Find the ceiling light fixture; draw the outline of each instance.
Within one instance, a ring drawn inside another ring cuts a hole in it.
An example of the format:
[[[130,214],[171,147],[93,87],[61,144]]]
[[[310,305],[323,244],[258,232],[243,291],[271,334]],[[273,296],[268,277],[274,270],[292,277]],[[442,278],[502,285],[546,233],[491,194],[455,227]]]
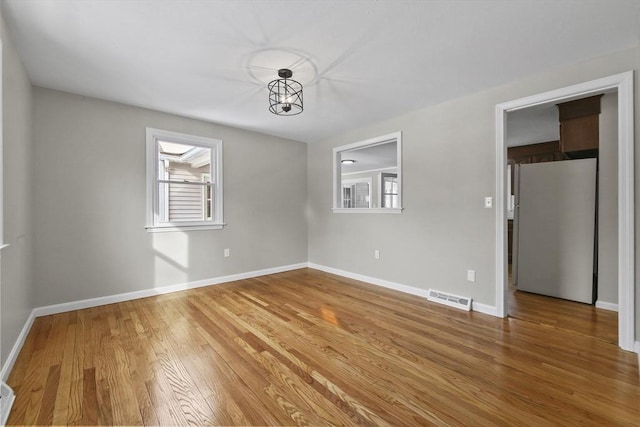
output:
[[[345,164],[352,164],[356,163],[356,160],[350,159],[345,159],[340,161],[342,162],[340,163]]]
[[[298,82],[291,79],[293,74],[291,70],[287,69],[282,69],[278,70],[279,79],[273,80],[268,84],[269,94],[269,110],[276,115],[295,115],[300,114],[303,110],[303,86]]]

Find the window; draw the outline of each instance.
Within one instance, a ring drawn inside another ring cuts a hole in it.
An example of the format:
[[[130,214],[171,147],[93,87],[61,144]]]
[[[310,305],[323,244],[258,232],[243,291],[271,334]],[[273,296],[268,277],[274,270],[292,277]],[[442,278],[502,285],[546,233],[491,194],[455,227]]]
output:
[[[165,231],[219,229],[223,228],[222,141],[214,139],[194,136],[155,129],[147,128],[147,229],[151,231]]]
[[[402,135],[400,131],[390,134],[339,147],[333,148],[333,213],[387,213],[398,214],[402,212],[402,174],[401,169]]]
[[[342,206],[344,208],[370,208],[371,180],[369,177],[368,179],[364,179],[342,180],[343,199]]]
[[[386,208],[399,208],[398,197],[398,183],[397,174],[385,173],[381,173],[381,207]]]

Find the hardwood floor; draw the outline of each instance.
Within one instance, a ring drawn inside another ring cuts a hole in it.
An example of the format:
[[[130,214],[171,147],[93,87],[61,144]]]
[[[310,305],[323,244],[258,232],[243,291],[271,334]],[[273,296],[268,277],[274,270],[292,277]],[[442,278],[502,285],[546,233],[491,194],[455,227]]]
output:
[[[618,342],[618,312],[598,309],[594,306],[566,300],[513,290],[509,296],[509,316],[525,321],[534,322],[546,327],[565,330],[569,332],[587,335],[615,344]]]
[[[135,425],[468,425],[533,425],[637,425],[640,421],[640,380],[636,355],[621,351],[610,341],[546,324],[516,319],[498,319],[487,315],[448,308],[416,297],[309,269],[301,270],[45,317],[37,318],[9,379],[17,397],[8,424]]]
[[[512,280],[512,266],[509,264],[508,273],[509,284],[508,305],[509,316],[518,319],[537,323],[545,326],[591,336],[616,344],[618,340],[618,313],[601,309],[596,309],[594,305],[589,305],[581,303],[522,291],[518,291]]]

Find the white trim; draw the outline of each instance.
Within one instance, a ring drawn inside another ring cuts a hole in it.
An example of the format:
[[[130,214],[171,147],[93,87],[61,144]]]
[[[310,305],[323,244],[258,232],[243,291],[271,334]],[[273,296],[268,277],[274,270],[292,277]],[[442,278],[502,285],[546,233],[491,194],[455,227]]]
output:
[[[429,290],[414,287],[385,280],[346,271],[326,266],[313,263],[308,263],[309,268],[315,269],[340,276],[357,280],[378,286],[414,295],[428,299]],[[483,313],[495,315],[495,307],[479,303],[472,301],[472,311],[477,311]]]
[[[151,128],[146,128],[146,231],[178,231],[212,229],[222,229],[225,224],[223,218],[224,211],[223,206],[223,141],[218,139],[197,136]],[[212,220],[192,221],[181,223],[160,223],[158,192],[157,190],[158,176],[157,145],[159,140],[202,147],[209,149],[211,154],[210,162],[213,173],[212,179],[214,208],[212,214]]]
[[[428,296],[428,289],[421,289],[385,280],[350,272],[322,265],[312,263],[308,263],[308,267],[336,275],[361,281],[386,288],[395,290],[414,295],[420,296],[426,299]]]
[[[131,292],[64,303],[53,305],[38,307],[33,310],[35,317],[39,317],[43,316],[88,308],[143,298],[197,288],[209,286],[283,272],[299,269],[307,267],[307,263],[300,263],[291,265],[277,267],[243,273],[236,274],[201,280]]]
[[[640,341],[635,341],[634,350],[638,355],[638,361],[640,365]]]
[[[214,199],[211,185],[204,185],[201,189],[203,202],[202,204],[203,216],[204,220],[212,220],[212,217],[207,217],[207,212],[211,206]],[[211,174],[202,174],[201,179],[203,183],[207,183],[211,184]],[[207,198],[207,192],[211,192],[211,198]]]
[[[0,395],[2,398],[0,404],[0,426],[4,426],[6,423],[15,399],[15,395],[12,389],[3,381],[0,385]]]
[[[295,264],[230,275],[173,285],[119,294],[39,307],[33,309],[23,327],[0,373],[0,380],[6,381],[22,348],[36,317],[44,316],[126,301],[202,287],[278,273],[299,269],[308,267],[307,263]]]
[[[617,90],[618,96],[618,274],[618,298],[619,304],[618,339],[619,345],[623,350],[633,351],[635,339],[635,233],[634,224],[635,214],[634,201],[634,110],[633,71],[619,74],[519,99],[496,105],[496,192],[495,237],[496,304],[498,317],[505,317],[507,313],[506,293],[507,279],[506,245],[506,211],[505,207],[506,195],[506,144],[505,140],[507,112],[519,110],[540,104],[553,103],[580,98],[610,90]]]
[[[613,303],[602,301],[596,301],[595,306],[597,309],[601,309],[611,311],[618,312],[619,308],[617,303]]]
[[[9,244],[0,244],[0,250],[4,249],[10,246]]]
[[[10,352],[0,372],[0,381],[6,382],[11,371],[23,346],[26,339],[28,335],[35,318],[34,311],[32,311],[27,319]]]
[[[194,226],[183,226],[179,227],[173,226],[149,226],[145,227],[146,231],[155,233],[158,232],[173,232],[177,231],[184,232],[188,231],[205,230],[216,230],[223,229],[226,223],[220,224],[214,224]]]
[[[354,208],[342,208],[341,173],[339,158],[340,152],[351,150],[368,146],[378,145],[394,141],[396,141],[396,149],[398,184],[398,205],[399,207],[397,212],[386,212],[390,209],[370,208],[368,209],[362,208],[359,213],[401,213],[402,209],[402,132],[398,131],[393,133],[338,147],[333,147],[333,200],[332,209],[333,213],[346,213],[342,210],[354,210]]]
[[[332,208],[333,213],[348,213],[352,214],[359,213],[375,213],[396,214],[401,214],[404,208]]]
[[[507,294],[505,290],[507,286],[508,272],[508,265],[505,261],[507,252],[507,228],[505,199],[506,197],[506,145],[505,141],[506,135],[506,110],[500,105],[496,105],[496,169],[496,184],[494,205],[496,218],[495,255],[496,293],[495,303],[496,311],[496,316],[503,318],[507,316]]]
[[[3,165],[4,160],[3,153],[4,149],[3,142],[4,129],[3,112],[3,93],[3,85],[0,83],[0,249],[7,247],[8,245],[4,244],[4,231],[3,226],[4,210],[3,199],[4,195],[3,190]],[[0,40],[0,82],[4,81],[3,80],[2,72],[3,68],[2,56],[3,58],[2,43]]]
[[[618,324],[619,332],[618,340],[620,347],[632,351],[635,339],[635,314],[636,310],[635,289],[635,184],[634,170],[635,168],[634,111],[633,72],[628,72],[621,76],[618,86],[618,133],[619,137],[618,160],[618,272],[619,290],[618,294],[619,314]]]
[[[349,144],[334,148],[334,152],[347,151],[362,148],[368,146],[380,145],[386,143],[391,142],[395,140],[400,141],[402,132],[398,131],[384,135],[370,138],[369,139]]]
[[[476,311],[477,312],[494,316],[497,316],[497,310],[495,306],[480,303],[472,300],[472,311]]]
[[[385,168],[379,168],[375,169],[358,171],[354,172],[348,172],[341,174],[344,176],[355,175],[359,174],[372,173],[390,171],[394,171],[398,168],[394,167],[387,167]]]

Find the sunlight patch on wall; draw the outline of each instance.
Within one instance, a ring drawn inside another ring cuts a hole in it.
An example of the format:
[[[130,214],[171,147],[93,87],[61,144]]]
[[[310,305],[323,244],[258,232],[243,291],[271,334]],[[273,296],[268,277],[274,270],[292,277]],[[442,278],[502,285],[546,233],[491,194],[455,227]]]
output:
[[[189,272],[189,238],[187,234],[183,232],[169,232],[165,233],[152,233],[153,247],[155,255],[154,265],[155,281],[156,286],[163,286],[178,283],[183,283],[189,281],[188,270]]]

